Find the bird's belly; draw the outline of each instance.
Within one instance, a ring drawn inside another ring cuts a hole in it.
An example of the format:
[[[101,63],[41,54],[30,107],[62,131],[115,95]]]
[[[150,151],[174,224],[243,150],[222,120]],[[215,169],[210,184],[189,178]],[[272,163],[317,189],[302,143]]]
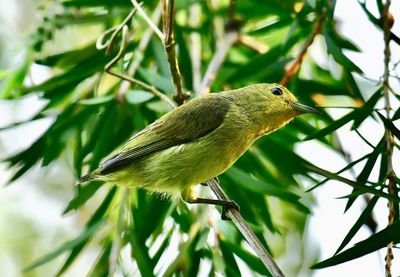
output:
[[[250,144],[240,144],[233,142],[227,142],[223,144],[213,142],[208,145],[206,140],[202,142],[191,143],[178,146],[172,147],[159,153],[160,159],[154,167],[159,169],[159,174],[155,174],[155,178],[159,177],[159,187],[168,184],[169,187],[177,187],[181,189],[201,183],[219,175],[224,172],[246,151]]]

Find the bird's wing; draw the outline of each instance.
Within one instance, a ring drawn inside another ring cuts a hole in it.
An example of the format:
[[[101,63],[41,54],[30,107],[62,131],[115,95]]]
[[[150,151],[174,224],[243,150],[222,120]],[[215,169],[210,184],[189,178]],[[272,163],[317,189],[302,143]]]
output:
[[[201,99],[196,99],[184,105],[177,108],[159,119],[135,135],[121,148],[119,152],[102,163],[100,167],[100,174],[104,175],[115,171],[139,158],[154,152],[185,143],[201,138],[212,132],[221,125],[230,107],[231,103],[228,95],[209,96]]]

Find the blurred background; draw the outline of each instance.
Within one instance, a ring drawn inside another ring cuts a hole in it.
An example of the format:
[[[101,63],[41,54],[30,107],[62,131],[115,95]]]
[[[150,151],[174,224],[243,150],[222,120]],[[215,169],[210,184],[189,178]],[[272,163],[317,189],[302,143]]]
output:
[[[148,93],[133,87],[126,95],[126,102],[113,106],[106,97],[118,90],[119,81],[101,73],[105,63],[111,59],[99,51],[93,54],[94,43],[105,30],[120,23],[131,9],[129,0],[106,5],[100,1],[83,1],[0,0],[0,79],[2,99],[0,103],[0,159],[4,160],[28,149],[27,156],[0,164],[0,275],[5,276],[55,276],[71,257],[70,251],[79,251],[63,271],[64,276],[80,276],[107,272],[115,276],[132,276],[145,275],[132,240],[125,238],[122,231],[130,225],[134,231],[141,228],[130,219],[120,226],[126,215],[122,208],[124,191],[113,192],[110,186],[96,187],[96,191],[80,191],[74,185],[78,176],[92,167],[131,134],[145,126],[167,110],[165,105]],[[351,207],[344,213],[346,207],[352,188],[342,182],[331,180],[310,192],[304,192],[323,179],[320,175],[279,161],[274,155],[283,155],[288,163],[299,161],[298,157],[331,172],[336,172],[372,151],[366,140],[376,148],[382,138],[384,127],[381,121],[368,115],[357,128],[362,137],[355,132],[349,120],[314,139],[302,140],[349,114],[353,109],[336,107],[362,107],[381,85],[384,68],[384,43],[382,30],[372,23],[361,2],[349,1],[322,1],[289,1],[285,4],[250,1],[245,4],[238,2],[236,12],[242,21],[242,31],[258,50],[253,49],[244,43],[231,48],[212,88],[217,91],[256,82],[279,82],[310,36],[321,13],[327,13],[328,22],[314,38],[299,72],[287,84],[304,103],[329,107],[320,120],[308,115],[280,131],[269,140],[264,139],[253,147],[239,162],[236,168],[221,177],[223,187],[235,178],[249,186],[268,182],[300,197],[290,204],[292,194],[269,197],[257,190],[238,195],[227,187],[228,194],[240,204],[245,217],[265,240],[283,271],[289,276],[384,276],[386,248],[354,260],[324,269],[310,270],[310,266],[332,256],[369,203],[364,196],[357,197]],[[251,256],[251,251],[239,237],[230,222],[220,222],[218,212],[213,208],[188,208],[183,204],[159,204],[161,200],[140,191],[131,193],[126,202],[133,217],[140,218],[140,206],[161,205],[166,211],[159,226],[152,229],[144,248],[153,261],[159,250],[165,254],[151,269],[156,276],[186,270],[171,267],[172,261],[178,261],[178,251],[191,235],[190,227],[182,227],[197,221],[203,223],[189,259],[203,259],[195,275],[206,276],[211,272],[223,275],[234,274],[226,268],[238,267],[242,276],[264,275],[255,261],[235,248],[233,244],[242,245]],[[177,1],[176,10],[178,55],[188,56],[179,60],[187,89],[196,92],[194,56],[196,42],[200,46],[200,72],[204,73],[223,34],[230,1]],[[160,44],[153,35],[136,78],[152,83],[167,95],[173,91],[171,84],[164,84],[170,78]],[[81,252],[68,245],[54,255],[55,259],[29,271],[22,271],[37,260],[90,229],[87,223],[109,194],[116,195],[107,211],[106,223]],[[102,145],[86,146],[96,128],[96,118],[113,109],[125,109],[113,120],[130,120],[123,135],[102,151],[93,150]],[[353,236],[345,249],[372,235],[371,228],[376,225],[376,232],[386,228],[388,221],[387,199],[379,198],[370,216]],[[398,43],[392,43],[390,84],[393,92],[390,96],[393,112],[398,111],[400,49]],[[127,71],[147,26],[137,14],[133,22],[132,44],[118,68]],[[43,142],[42,148],[31,148],[57,123],[69,116],[78,123],[65,123],[66,133],[51,133]],[[366,165],[366,159],[340,175],[356,181]],[[373,163],[367,178],[371,182],[380,182],[382,162]],[[381,13],[379,1],[366,1],[365,8],[378,18]],[[74,106],[86,106],[90,113],[80,124]],[[283,152],[274,153],[267,148],[280,147],[280,142],[297,156],[292,159]],[[392,276],[400,276],[399,251],[395,248]],[[263,211],[253,211],[251,197],[256,193],[266,208],[256,207]],[[67,73],[75,66],[81,66],[82,81]],[[145,11],[150,15],[156,10],[157,0],[144,4]],[[400,4],[394,0],[390,8],[395,19],[399,16]],[[398,170],[400,158],[396,147],[393,156],[393,169]],[[338,33],[334,43],[328,39],[332,25]],[[400,23],[395,20],[391,32],[400,35]],[[381,110],[385,104],[382,96],[372,106]],[[82,67],[87,61],[98,62],[97,68]],[[61,76],[66,83],[48,82],[55,76]],[[75,130],[83,134],[81,144],[77,146]],[[55,99],[56,91],[68,93],[68,97]],[[206,39],[211,26],[215,26],[212,39]],[[88,148],[86,154],[75,154],[81,148]],[[237,77],[254,68],[243,80]],[[253,179],[238,176],[247,171]],[[218,234],[227,235],[218,244]],[[162,240],[170,242],[161,251]],[[194,13],[200,20],[191,22]],[[358,88],[360,96],[350,90]],[[214,248],[220,244],[222,254]],[[99,268],[102,261],[108,268]],[[40,157],[29,160],[28,155]],[[18,173],[24,167],[29,170]],[[256,167],[252,173],[248,167]]]

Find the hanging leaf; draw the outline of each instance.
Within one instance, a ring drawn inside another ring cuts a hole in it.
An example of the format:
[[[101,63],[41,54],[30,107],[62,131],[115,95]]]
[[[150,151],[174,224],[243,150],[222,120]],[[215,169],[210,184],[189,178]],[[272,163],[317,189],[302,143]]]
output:
[[[362,225],[366,223],[367,219],[372,215],[372,211],[374,208],[376,204],[379,199],[379,197],[375,196],[368,202],[368,204],[355,223],[351,228],[336,251],[335,255],[341,251],[351,240],[354,236],[359,230],[362,226]]]
[[[311,267],[313,269],[319,269],[328,267],[344,263],[363,256],[378,250],[387,246],[392,241],[398,244],[399,240],[399,236],[398,235],[400,231],[400,221],[396,221],[391,225],[390,225],[381,231],[358,243],[354,246],[330,258],[320,262],[316,264]]]

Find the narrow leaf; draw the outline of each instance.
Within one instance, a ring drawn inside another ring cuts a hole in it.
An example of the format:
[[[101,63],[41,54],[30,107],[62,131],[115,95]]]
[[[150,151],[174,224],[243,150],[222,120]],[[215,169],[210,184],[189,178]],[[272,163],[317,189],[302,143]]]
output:
[[[137,104],[145,102],[153,98],[154,96],[153,94],[147,91],[139,90],[129,90],[126,94],[125,96],[128,103],[133,104]]]
[[[107,218],[104,216],[110,205],[114,197],[117,190],[118,189],[114,186],[110,190],[101,204],[87,223],[86,226],[87,229],[96,224],[100,221],[103,221]],[[65,262],[57,274],[57,276],[59,276],[67,270],[84,248],[89,241],[90,237],[91,236],[89,236],[74,246]]]
[[[84,99],[80,100],[78,103],[82,105],[100,105],[108,102],[114,99],[114,95],[107,95],[105,96],[101,96],[92,98]]]
[[[236,255],[243,261],[253,270],[263,275],[264,276],[272,276],[271,274],[257,257],[252,254],[243,248],[226,240],[220,240],[220,244],[225,244],[226,247]]]
[[[346,250],[339,254],[320,262],[316,264],[311,267],[313,269],[319,269],[328,267],[344,263],[363,256],[378,250],[382,248],[387,246],[392,241],[396,243],[399,242],[400,225],[400,221],[396,221],[391,225],[387,227],[381,231],[358,243],[351,248]]]
[[[87,239],[91,237],[98,228],[104,223],[105,219],[102,219],[97,222],[91,226],[76,238],[65,243],[55,250],[41,258],[36,261],[29,266],[24,269],[24,271],[29,271],[54,259],[65,252],[70,250],[74,248]]]
[[[361,214],[355,223],[351,228],[336,251],[335,255],[341,251],[350,241],[362,226],[366,221],[371,214],[373,209],[379,198],[378,196],[374,196],[369,202],[367,206]]]
[[[96,191],[101,187],[101,183],[93,182],[88,185],[84,186],[82,186],[78,189],[74,198],[69,202],[67,206],[63,212],[63,215],[82,206],[87,200],[91,198]]]
[[[378,114],[378,115],[384,124],[386,128],[390,130],[394,136],[396,136],[400,141],[400,130],[396,128],[396,127],[393,123],[393,122],[384,117],[381,113],[377,112]]]
[[[333,173],[320,168],[314,165],[308,164],[305,165],[305,167],[314,172],[323,176],[330,178],[330,179],[339,181],[358,189],[360,191],[366,193],[370,193],[396,202],[400,202],[400,198],[397,197],[384,192],[365,185],[360,185],[356,182],[343,177],[338,175],[338,174]]]
[[[357,184],[361,185],[365,185],[373,169],[378,158],[382,151],[382,142],[380,142],[374,149],[368,158],[368,159],[364,167],[360,173],[357,178]],[[350,197],[346,205],[345,210],[346,211],[350,208],[356,199],[358,197]]]
[[[318,139],[327,135],[342,127],[349,122],[355,118],[356,114],[356,110],[353,110],[353,111],[347,114],[339,119],[334,121],[329,125],[326,127],[304,138],[305,141],[317,138]]]
[[[332,37],[326,32],[324,32],[325,41],[329,52],[340,65],[351,71],[359,73],[362,73],[362,70],[356,65],[348,58],[344,55],[342,49],[340,49],[334,41]]]

